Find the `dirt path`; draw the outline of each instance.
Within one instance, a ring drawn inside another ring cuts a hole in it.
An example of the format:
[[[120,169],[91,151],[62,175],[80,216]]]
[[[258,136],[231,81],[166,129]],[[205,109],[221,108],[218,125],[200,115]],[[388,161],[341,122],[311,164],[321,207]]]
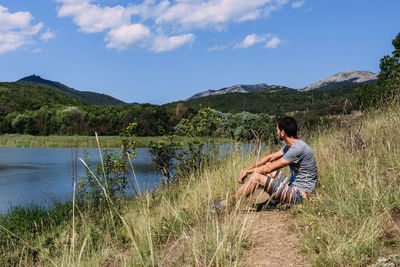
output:
[[[258,212],[248,213],[247,218],[251,223],[252,227],[250,231],[250,246],[249,250],[244,250],[242,255],[241,266],[306,266],[310,265],[306,258],[301,252],[301,244],[298,233],[290,226],[290,215],[284,211],[277,212],[269,211]]]
[[[311,266],[311,264],[301,251],[301,242],[300,237],[293,224],[291,224],[292,220],[290,213],[287,211],[267,211],[255,212],[244,208],[240,213],[242,223],[249,227],[249,240],[250,245],[248,249],[243,250],[239,260],[239,265],[248,267],[259,266]],[[162,266],[176,266],[180,256],[176,251],[181,251],[185,249],[183,245],[183,239],[181,238],[167,245],[162,256]],[[247,203],[243,203],[246,208],[248,204],[261,203],[268,200],[269,196],[262,190],[257,189]],[[190,266],[191,262],[189,258],[188,261],[183,260],[182,266]],[[186,265],[185,262],[190,263]]]

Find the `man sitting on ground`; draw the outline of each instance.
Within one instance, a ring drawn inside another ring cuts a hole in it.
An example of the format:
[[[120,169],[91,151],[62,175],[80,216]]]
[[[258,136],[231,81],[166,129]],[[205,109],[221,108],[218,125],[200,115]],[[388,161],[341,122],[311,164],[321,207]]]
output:
[[[233,196],[227,200],[218,201],[213,205],[205,207],[209,210],[217,211],[233,203],[238,202],[242,197],[247,197],[253,193],[258,186],[262,186],[266,192],[270,195],[271,199],[283,203],[295,204],[300,203],[305,199],[309,199],[310,194],[314,191],[317,183],[317,168],[314,154],[310,147],[302,140],[297,137],[298,126],[295,119],[288,116],[278,118],[277,125],[277,132],[279,139],[287,144],[282,149],[272,154],[266,156],[259,161],[247,168],[241,171],[238,180],[242,184]],[[292,176],[289,179],[280,169],[288,165]],[[250,174],[250,178],[245,181],[245,178]]]

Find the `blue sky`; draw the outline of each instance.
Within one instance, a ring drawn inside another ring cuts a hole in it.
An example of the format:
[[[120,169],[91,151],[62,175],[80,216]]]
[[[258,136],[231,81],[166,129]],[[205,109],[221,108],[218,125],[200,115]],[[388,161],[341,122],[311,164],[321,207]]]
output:
[[[111,95],[126,102],[143,102],[161,104],[187,98],[198,92],[210,89],[218,89],[237,84],[248,84],[265,83],[300,88],[339,72],[350,70],[366,70],[379,73],[379,59],[393,50],[391,42],[400,30],[400,0],[350,0],[346,1],[306,0],[84,0],[0,0],[0,81],[14,81],[32,74],[39,75],[43,78],[60,82],[78,90],[98,92]]]

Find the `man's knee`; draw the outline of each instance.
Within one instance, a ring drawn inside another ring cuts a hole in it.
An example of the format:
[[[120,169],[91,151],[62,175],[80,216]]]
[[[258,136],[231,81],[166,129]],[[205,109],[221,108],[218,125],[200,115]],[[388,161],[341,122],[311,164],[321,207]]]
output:
[[[252,173],[249,179],[249,182],[253,183],[257,183],[259,179],[258,176],[258,174],[257,173],[253,173],[253,175]]]
[[[265,186],[267,177],[261,174],[255,173],[253,173],[250,177],[249,181],[253,183],[260,184],[258,185]]]

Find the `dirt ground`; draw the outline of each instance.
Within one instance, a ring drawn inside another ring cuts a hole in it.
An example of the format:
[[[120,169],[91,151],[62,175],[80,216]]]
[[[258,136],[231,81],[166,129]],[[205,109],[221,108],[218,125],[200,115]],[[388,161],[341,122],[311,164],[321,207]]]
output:
[[[250,230],[249,239],[250,247],[242,253],[239,265],[248,267],[259,266],[312,266],[301,251],[301,241],[298,233],[291,224],[291,216],[288,211],[268,211],[252,212],[247,209],[243,210],[243,223],[249,224]],[[166,246],[163,257],[162,266],[176,266],[180,254],[175,252],[183,250],[181,238]],[[249,203],[260,203],[265,201],[270,197],[262,190],[257,189],[252,198],[249,199]],[[183,262],[182,266],[186,266]]]
[[[263,211],[245,214],[249,217],[249,221],[253,221],[251,230],[250,231],[250,241],[251,246],[249,250],[243,251],[241,262],[242,267],[243,266],[309,266],[310,264],[301,252],[301,243],[297,232],[293,230],[293,226],[290,225],[290,215],[284,211]]]
[[[241,260],[241,266],[309,266],[310,262],[306,258],[301,252],[301,241],[298,233],[291,224],[290,214],[286,211],[262,211],[260,212],[251,212],[245,214],[244,219],[249,222],[251,226],[250,231],[250,250],[244,250]],[[263,190],[256,189],[252,197],[251,202],[258,203],[266,201],[269,197]]]

